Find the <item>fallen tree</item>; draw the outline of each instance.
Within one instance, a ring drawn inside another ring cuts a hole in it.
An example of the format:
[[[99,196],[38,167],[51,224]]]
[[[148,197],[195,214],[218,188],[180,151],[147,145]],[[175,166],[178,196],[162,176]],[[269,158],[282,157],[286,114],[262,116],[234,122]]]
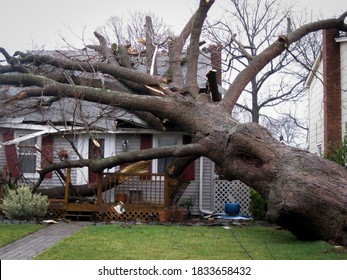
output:
[[[266,65],[300,39],[311,32],[334,28],[347,31],[347,26],[344,22],[347,12],[336,18],[309,23],[286,35],[282,35],[270,46],[253,59],[249,66],[239,73],[220,101],[213,102],[206,94],[200,94],[197,82],[197,64],[199,52],[199,39],[205,18],[214,1],[201,0],[199,7],[178,37],[169,39],[169,52],[171,79],[170,84],[165,78],[144,73],[120,66],[118,61],[111,57],[111,50],[99,34],[96,34],[101,44],[96,48],[108,61],[103,63],[85,63],[72,60],[62,60],[44,55],[22,54],[18,57],[10,56],[4,49],[0,50],[8,61],[8,66],[0,66],[0,82],[4,84],[36,87],[27,88],[14,97],[9,98],[6,102],[14,103],[31,97],[80,98],[97,103],[116,106],[131,110],[145,112],[147,117],[158,124],[158,129],[164,129],[168,123],[178,126],[192,137],[192,144],[166,147],[123,153],[109,158],[84,160],[54,163],[43,168],[40,172],[41,179],[50,171],[71,167],[87,166],[94,172],[101,172],[105,169],[129,162],[172,156],[178,158],[169,170],[172,175],[178,173],[195,158],[202,156],[207,157],[216,163],[220,175],[229,180],[238,179],[257,190],[268,202],[268,216],[270,220],[290,230],[299,238],[331,240],[347,246],[347,173],[346,169],[332,162],[304,151],[284,145],[272,137],[266,129],[255,123],[239,123],[231,117],[231,113],[244,88]],[[73,84],[46,71],[43,65],[49,65],[63,70],[96,71],[112,76],[115,81],[101,86],[86,86],[76,79]],[[184,44],[190,38],[188,51],[187,72],[183,75],[180,57]],[[137,90],[129,86],[130,82],[137,84]],[[145,96],[142,90],[146,90]]]

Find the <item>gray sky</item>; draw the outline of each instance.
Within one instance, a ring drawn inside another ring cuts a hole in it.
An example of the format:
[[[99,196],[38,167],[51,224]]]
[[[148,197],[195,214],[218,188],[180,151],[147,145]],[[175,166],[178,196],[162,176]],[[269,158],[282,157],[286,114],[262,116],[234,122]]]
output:
[[[48,0],[1,0],[0,7],[0,46],[6,48],[11,54],[16,50],[26,50],[36,48],[41,48],[50,49],[59,48],[65,45],[62,40],[62,36],[70,42],[81,42],[80,38],[83,37],[88,41],[96,27],[103,25],[108,18],[113,15],[121,16],[132,10],[142,10],[146,11],[150,10],[155,14],[164,18],[167,24],[173,26],[175,31],[179,31],[189,18],[197,6],[198,0],[140,0],[127,1],[113,0],[54,0],[56,1]],[[312,10],[314,15],[322,14],[326,17],[338,15],[347,10],[347,1],[343,0],[331,0],[327,1],[307,0],[298,0],[296,6],[296,11],[301,11],[305,9],[308,11]],[[222,8],[228,0],[216,0],[215,6],[209,13],[209,17],[218,17]],[[278,0],[282,3],[291,3],[294,1],[288,0]]]

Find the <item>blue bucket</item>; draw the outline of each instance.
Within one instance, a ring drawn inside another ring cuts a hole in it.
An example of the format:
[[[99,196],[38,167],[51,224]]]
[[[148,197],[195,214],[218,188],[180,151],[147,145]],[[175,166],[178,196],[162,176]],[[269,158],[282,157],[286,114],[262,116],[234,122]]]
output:
[[[235,216],[239,214],[240,212],[241,207],[239,203],[226,203],[225,206],[225,213],[229,216]]]

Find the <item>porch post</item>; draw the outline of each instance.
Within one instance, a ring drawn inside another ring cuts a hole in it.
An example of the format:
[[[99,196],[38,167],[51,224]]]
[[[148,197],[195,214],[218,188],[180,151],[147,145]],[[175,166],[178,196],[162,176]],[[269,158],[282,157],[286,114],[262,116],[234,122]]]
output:
[[[2,178],[3,182],[6,182],[7,174],[7,168],[5,165],[3,168]],[[4,190],[2,189],[4,189],[3,184],[0,184],[0,199],[3,199],[4,194]]]
[[[65,190],[64,203],[67,204],[68,204],[69,190],[71,178],[71,168],[67,168],[66,175],[66,183]]]
[[[101,205],[102,203],[102,174],[101,172],[96,175],[98,175],[97,179],[98,177],[97,184],[97,205]]]
[[[170,202],[169,187],[169,178],[168,173],[165,173],[164,178],[164,207],[168,207],[170,206]]]

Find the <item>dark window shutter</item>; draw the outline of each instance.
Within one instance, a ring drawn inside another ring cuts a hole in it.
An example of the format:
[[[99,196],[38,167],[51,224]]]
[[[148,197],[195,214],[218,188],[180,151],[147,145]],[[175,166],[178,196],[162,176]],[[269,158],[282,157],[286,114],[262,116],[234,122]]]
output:
[[[41,163],[43,169],[53,162],[53,134],[47,134],[42,137],[42,152]],[[54,173],[50,172],[45,175],[45,178],[52,178],[53,174]]]
[[[152,148],[153,139],[153,135],[151,134],[143,134],[141,135],[140,144],[140,148],[141,150],[146,149]],[[148,170],[149,173],[153,172],[152,171],[152,167],[150,163]],[[145,179],[144,177],[143,179]]]
[[[88,150],[89,155],[89,159],[95,159],[104,158],[105,148],[105,139],[101,138],[99,139],[97,139],[97,140],[100,145],[100,147],[95,146],[94,141],[91,139],[89,139],[89,152]],[[98,174],[93,172],[89,169],[88,176],[89,183],[93,183],[97,182],[98,178]]]
[[[195,161],[193,161],[187,166],[183,173],[183,178],[187,180],[191,181],[195,180]],[[191,137],[187,135],[184,135],[183,138],[183,144],[187,144],[191,143]]]
[[[11,145],[6,145],[5,148],[5,152],[7,163],[8,172],[10,173],[12,177],[17,178],[21,175],[21,173],[19,165],[19,161],[15,143]],[[2,137],[4,142],[10,141],[14,139],[14,135],[13,131],[7,133],[3,133]]]

